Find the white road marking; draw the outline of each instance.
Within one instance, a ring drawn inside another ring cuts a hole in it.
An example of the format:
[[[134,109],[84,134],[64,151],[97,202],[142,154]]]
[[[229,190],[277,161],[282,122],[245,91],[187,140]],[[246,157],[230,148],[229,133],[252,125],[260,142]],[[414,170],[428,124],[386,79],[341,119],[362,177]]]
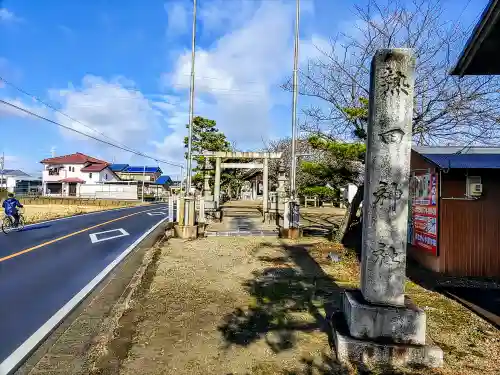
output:
[[[7,375],[19,367],[27,356],[40,345],[43,340],[59,325],[61,321],[77,307],[96,287],[129,253],[133,251],[136,246],[168,218],[164,218],[153,226],[126,249],[112,262],[60,309],[0,364],[0,375]]]
[[[166,215],[166,212],[157,211],[155,212],[148,212],[146,213],[150,216],[159,216]]]
[[[123,237],[129,235],[128,231],[127,233],[123,228],[117,228],[119,229],[114,229],[106,231],[93,233],[89,234],[92,243],[96,243],[117,238]],[[100,239],[99,240],[98,235],[108,234],[113,232],[119,232],[119,234],[112,236],[106,236]]]

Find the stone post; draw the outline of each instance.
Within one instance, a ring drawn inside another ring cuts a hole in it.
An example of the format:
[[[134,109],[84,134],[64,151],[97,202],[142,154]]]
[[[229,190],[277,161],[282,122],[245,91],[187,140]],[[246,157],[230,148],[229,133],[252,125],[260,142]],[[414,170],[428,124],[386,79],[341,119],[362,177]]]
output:
[[[268,165],[269,160],[267,157],[263,159],[263,211],[264,221],[267,221],[268,216],[269,198],[268,190],[269,188],[269,170]]]
[[[210,172],[209,174],[210,168],[210,163],[208,157],[205,159],[204,174],[204,180],[203,197],[207,200],[209,200],[211,195],[210,182]]]
[[[290,226],[290,210],[289,199],[287,198],[283,198],[281,202],[281,204],[283,208],[283,228],[288,229]]]
[[[216,161],[215,173],[214,190],[214,199],[216,207],[215,207],[218,211],[219,207],[220,203],[220,189],[221,169],[221,158],[217,156]]]
[[[170,195],[168,198],[168,221],[170,222],[174,222],[174,196]]]
[[[205,202],[204,198],[200,197],[199,200],[199,205],[198,218],[198,222],[200,223],[204,223],[206,222],[205,215]]]
[[[179,225],[184,225],[185,219],[185,200],[184,198],[180,198],[178,202],[177,211],[177,221]]]
[[[443,358],[442,350],[425,345],[426,319],[425,312],[417,307],[404,295],[407,231],[408,201],[412,129],[415,60],[410,49],[378,50],[372,61],[370,85],[368,136],[365,169],[361,270],[361,291],[353,290],[344,293],[342,307],[348,332],[343,332],[338,324],[335,334],[337,357],[340,361],[355,361],[367,364],[441,366]]]
[[[182,225],[182,222],[179,222],[180,213],[179,213],[181,206],[181,200],[180,196],[177,196],[176,199],[176,203],[175,218],[174,222],[181,223]]]

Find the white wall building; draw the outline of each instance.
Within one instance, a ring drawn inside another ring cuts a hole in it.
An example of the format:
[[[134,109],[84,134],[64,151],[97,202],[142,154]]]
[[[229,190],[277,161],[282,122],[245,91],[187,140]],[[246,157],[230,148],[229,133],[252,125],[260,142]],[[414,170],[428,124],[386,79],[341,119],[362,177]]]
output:
[[[80,196],[80,187],[84,184],[99,184],[116,182],[120,180],[109,168],[110,164],[105,161],[94,158],[81,153],[67,155],[58,157],[48,158],[41,161],[44,166],[42,174],[42,184],[43,194],[49,196]]]
[[[3,188],[12,193],[26,195],[24,194],[37,193],[41,184],[41,178],[34,177],[29,175],[21,170],[16,170],[6,169],[0,172],[0,188]]]

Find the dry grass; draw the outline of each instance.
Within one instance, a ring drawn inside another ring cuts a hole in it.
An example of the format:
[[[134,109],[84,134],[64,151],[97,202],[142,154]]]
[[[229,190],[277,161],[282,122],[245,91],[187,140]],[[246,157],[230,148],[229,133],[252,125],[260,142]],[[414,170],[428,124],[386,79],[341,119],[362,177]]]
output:
[[[50,205],[25,205],[24,208],[23,214],[27,223],[32,223],[64,217],[71,216],[108,209],[110,207],[100,206],[87,206],[67,205],[53,204],[55,205],[48,204]]]
[[[331,310],[339,307],[340,293],[344,287],[358,285],[360,267],[354,254],[340,246],[316,239],[303,239],[299,242],[253,237],[212,237],[196,241],[186,242],[175,239],[163,247],[150,285],[142,298],[134,302],[129,314],[134,319],[125,319],[121,330],[132,336],[128,352],[122,353],[120,374],[233,375],[281,375],[362,374],[355,369],[337,364],[328,339],[328,325],[325,318]],[[499,375],[498,367],[495,363],[500,353],[500,335],[488,324],[455,302],[408,282],[407,291],[417,304],[427,310],[429,338],[445,350],[445,368],[437,370],[383,370],[373,373],[407,375],[413,374],[436,375]],[[341,254],[341,261],[334,263],[325,258],[330,251]],[[113,342],[119,342],[123,339],[118,335]],[[116,351],[112,346],[109,351]]]
[[[456,302],[437,293],[427,290],[408,280],[406,286],[406,294],[411,297],[418,306],[427,311],[427,327],[428,341],[440,346],[444,350],[445,368],[437,372],[444,374],[465,374],[469,375],[492,374],[500,374],[500,366],[497,360],[500,356],[500,332],[495,328],[472,312]],[[359,282],[359,264],[354,252],[346,250],[339,244],[318,243],[311,249],[310,254],[320,264],[327,274],[335,278],[337,283],[342,285],[357,286]],[[341,262],[333,263],[325,258],[329,251],[340,253],[342,257]]]

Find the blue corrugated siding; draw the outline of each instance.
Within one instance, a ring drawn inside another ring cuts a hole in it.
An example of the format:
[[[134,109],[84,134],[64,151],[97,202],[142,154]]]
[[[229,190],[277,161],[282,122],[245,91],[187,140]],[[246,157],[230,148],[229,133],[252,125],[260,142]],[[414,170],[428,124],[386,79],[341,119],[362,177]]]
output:
[[[114,172],[120,172],[124,170],[124,169],[128,167],[128,164],[111,164],[109,167],[110,170]]]
[[[423,154],[424,157],[442,168],[461,169],[500,169],[500,154]]]
[[[131,173],[159,173],[157,172],[161,173],[161,169],[157,167],[153,167],[133,166],[129,166],[122,172]]]

